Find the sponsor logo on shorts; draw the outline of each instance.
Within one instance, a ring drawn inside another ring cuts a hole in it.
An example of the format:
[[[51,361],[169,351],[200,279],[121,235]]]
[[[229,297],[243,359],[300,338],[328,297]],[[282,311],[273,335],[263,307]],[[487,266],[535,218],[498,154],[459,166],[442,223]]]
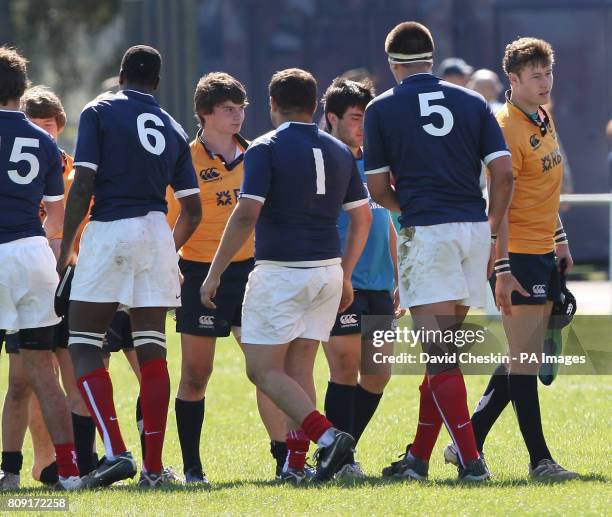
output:
[[[532,286],[532,291],[535,297],[541,297],[546,295],[545,285],[543,284],[537,284]]]
[[[345,327],[348,326],[356,326],[358,323],[356,314],[346,314],[341,316],[340,317],[340,322],[341,326]]]
[[[214,324],[215,316],[205,315],[201,315],[198,320],[200,329],[201,328],[213,328]]]

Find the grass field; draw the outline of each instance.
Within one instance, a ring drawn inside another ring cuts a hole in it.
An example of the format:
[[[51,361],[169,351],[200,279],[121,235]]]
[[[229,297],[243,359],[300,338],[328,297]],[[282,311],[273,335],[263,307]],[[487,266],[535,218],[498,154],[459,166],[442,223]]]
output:
[[[395,458],[412,438],[416,422],[419,378],[415,376],[394,376],[378,411],[359,444],[358,459],[371,477],[361,483],[298,488],[276,485],[272,481],[274,470],[267,437],[258,417],[253,389],[245,375],[242,354],[232,338],[221,341],[218,347],[214,373],[208,388],[202,443],[203,464],[212,485],[209,490],[173,487],[158,491],[141,491],[132,483],[103,491],[68,494],[71,513],[87,515],[298,515],[511,515],[612,515],[612,450],[610,432],[612,421],[612,385],[610,376],[562,376],[550,387],[540,389],[545,429],[550,448],[559,463],[584,475],[581,480],[552,485],[531,483],[527,476],[528,457],[511,410],[507,409],[487,441],[487,461],[495,478],[485,486],[465,486],[457,483],[455,470],[444,464],[441,455],[449,436],[443,431],[432,457],[429,482],[421,484],[382,480],[380,474],[382,467]],[[138,387],[123,354],[114,354],[111,365],[118,415],[127,445],[139,456],[139,443],[133,414]],[[180,452],[174,416],[171,410],[163,462],[181,471]],[[174,395],[178,382],[180,359],[178,338],[168,320],[169,364]],[[23,495],[59,495],[41,489],[30,477],[31,449],[27,438],[22,476]],[[470,408],[474,406],[487,381],[486,377],[472,376],[467,379]],[[316,372],[319,400],[321,407],[328,373],[324,358],[320,351]],[[0,361],[2,393],[6,391],[8,364],[4,355]]]

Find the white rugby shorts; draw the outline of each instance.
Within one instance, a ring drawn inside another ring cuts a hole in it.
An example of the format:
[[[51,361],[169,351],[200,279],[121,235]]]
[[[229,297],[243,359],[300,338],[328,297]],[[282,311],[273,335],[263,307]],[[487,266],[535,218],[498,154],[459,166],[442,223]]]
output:
[[[45,327],[54,325],[60,322],[54,310],[54,296],[58,281],[58,276],[56,272],[56,261],[45,237],[41,236],[34,236],[0,244],[0,329],[16,330]]]
[[[461,222],[403,228],[398,234],[398,268],[400,299],[402,308],[455,300],[458,304],[473,307],[483,307],[486,299],[487,267],[491,249],[490,225],[486,222]]]
[[[178,262],[172,232],[163,213],[155,211],[143,216],[106,222],[92,221],[87,224],[82,235],[79,254],[72,283],[70,300],[100,303],[116,302],[128,308],[151,307],[176,307],[181,305]]]
[[[297,338],[312,339],[318,341],[327,341],[336,318],[341,298],[343,275],[340,264],[308,268],[295,268],[271,264],[260,264],[250,273],[246,288],[242,309],[242,344],[279,345],[288,343]]]

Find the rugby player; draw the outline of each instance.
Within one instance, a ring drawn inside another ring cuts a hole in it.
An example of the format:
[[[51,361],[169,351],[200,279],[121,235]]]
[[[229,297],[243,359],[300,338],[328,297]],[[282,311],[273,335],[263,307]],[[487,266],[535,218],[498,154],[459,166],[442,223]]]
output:
[[[2,429],[3,459],[1,468],[5,475],[0,479],[0,485],[3,489],[19,487],[19,478],[23,457],[21,452],[27,424],[31,434],[34,459],[32,470],[33,478],[49,485],[57,483],[58,477],[53,444],[43,420],[38,399],[34,396],[21,360],[19,356],[18,337],[17,333],[11,333],[6,336],[6,350],[9,355],[9,382],[4,404]],[[27,89],[20,101],[20,110],[24,112],[29,120],[49,133],[56,142],[66,124],[66,114],[58,97],[49,88],[42,86],[36,86]],[[71,156],[61,149],[64,183],[72,168],[73,160]],[[61,323],[54,329],[54,345],[56,356],[61,365],[64,358],[72,369],[70,358],[67,353],[60,355],[57,345],[57,333]],[[59,252],[59,243],[61,239],[61,227],[57,235],[50,236],[49,243],[55,255]],[[45,205],[41,204],[41,222],[46,218]],[[67,390],[68,405],[72,408],[71,393]],[[78,459],[78,438],[75,434],[75,444]],[[87,410],[81,400],[81,405]]]
[[[31,387],[41,404],[44,420],[54,445],[58,472],[58,488],[78,489],[81,483],[75,458],[74,439],[66,400],[55,375],[53,357],[53,326],[60,322],[54,310],[54,293],[58,279],[54,269],[55,259],[46,238],[53,236],[60,230],[64,214],[61,153],[52,137],[45,131],[27,120],[25,114],[19,111],[20,100],[28,85],[26,60],[13,49],[0,47],[0,132],[3,138],[0,153],[1,168],[8,173],[0,176],[0,256],[0,329],[18,330],[18,345],[20,358]],[[42,226],[39,216],[40,201],[44,203],[46,217]],[[21,444],[17,444],[20,452],[28,416],[22,420]],[[27,415],[28,405],[22,403],[21,412]]]
[[[509,356],[519,358],[520,352],[535,353],[540,357],[553,302],[560,296],[560,264],[563,259],[569,272],[573,264],[568,241],[558,213],[564,166],[554,121],[541,106],[549,102],[553,83],[554,51],[548,42],[534,38],[520,38],[507,45],[503,59],[503,67],[511,85],[503,107],[496,115],[512,155],[512,168],[515,181],[514,196],[500,228],[496,251],[494,291],[497,303],[511,303],[511,314],[502,315],[509,347]],[[500,364],[496,369],[472,417],[477,449],[482,452],[486,437],[505,407],[512,401],[521,433],[530,457],[529,475],[536,480],[575,478],[577,473],[566,470],[554,461],[543,434],[537,384],[539,363],[523,363],[513,359],[509,365]],[[455,448],[449,445],[445,451],[445,460],[456,464]]]
[[[283,477],[289,482],[300,483],[305,477],[303,469],[309,441],[318,443],[316,480],[330,479],[355,443],[351,436],[332,427],[331,423],[315,409],[315,393],[312,373],[318,342],[327,341],[338,310],[343,311],[351,304],[353,297],[351,275],[367,238],[371,217],[365,191],[349,148],[317,128],[311,119],[316,108],[316,82],[310,73],[297,69],[288,69],[274,74],[269,86],[271,117],[275,130],[256,139],[245,153],[244,176],[239,202],[229,220],[201,291],[203,305],[213,308],[223,272],[254,229],[256,265],[248,280],[242,310],[242,339],[248,377],[288,416],[287,449],[291,450]],[[348,211],[351,220],[342,259],[336,222],[342,206]]]
[[[231,331],[240,344],[242,302],[248,276],[254,266],[253,237],[249,238],[233,257],[221,280],[221,285],[215,300],[216,310],[202,306],[199,291],[219,244],[225,225],[238,201],[238,196],[243,177],[243,159],[248,143],[240,134],[248,102],[245,88],[237,79],[225,73],[215,72],[203,76],[198,82],[194,96],[194,109],[201,128],[190,145],[192,158],[198,178],[201,202],[206,218],[180,250],[179,266],[184,279],[181,290],[182,306],[176,309],[177,330],[181,335],[181,378],[175,403],[177,425],[186,482],[208,482],[203,470],[199,451],[201,431],[204,419],[206,388],[212,372],[217,337],[228,337]],[[267,428],[273,433],[278,428],[271,444],[272,451],[276,452],[284,446],[285,432],[284,416],[277,409],[264,407],[261,413]],[[180,205],[170,194],[167,198],[169,208],[168,219],[172,227],[179,213]],[[286,447],[277,456],[277,470],[282,469],[286,455]],[[257,393],[260,407],[271,404],[263,394]],[[267,418],[271,413],[274,419]]]
[[[162,453],[170,391],[166,359],[165,319],[167,308],[180,306],[179,272],[175,250],[181,247],[200,222],[201,214],[197,183],[185,132],[157,103],[152,94],[159,84],[161,57],[157,50],[142,44],[128,49],[122,59],[120,73],[120,91],[97,99],[85,107],[80,118],[75,157],[76,178],[69,193],[58,270],[63,273],[71,259],[75,236],[94,196],[90,220],[84,231],[70,295],[69,320],[70,333],[69,347],[79,388],[104,444],[105,458],[82,482],[87,487],[103,486],[136,475],[136,463],[124,444],[114,408],[112,383],[103,361],[101,350],[105,333],[120,304],[130,308],[132,332],[141,374],[140,393],[146,448],[139,484],[146,487],[159,487],[162,483]],[[165,194],[169,183],[182,206],[172,234],[165,219],[167,208]]]
[[[372,223],[366,244],[351,278],[354,291],[354,299],[352,305],[337,316],[329,341],[322,344],[331,370],[325,398],[325,416],[340,430],[351,434],[357,443],[373,415],[381,399],[383,391],[390,378],[390,371],[386,367],[383,372],[373,371],[373,363],[365,373],[361,369],[362,360],[367,360],[368,340],[363,337],[362,316],[377,316],[390,326],[399,302],[399,296],[396,287],[396,233],[388,210],[370,200]],[[323,98],[326,126],[329,133],[349,146],[356,161],[362,183],[367,182],[363,173],[363,116],[365,108],[374,96],[373,88],[369,82],[361,83],[342,78],[332,81]],[[345,460],[335,477],[361,478],[365,476],[359,464],[350,453]],[[349,222],[348,214],[341,212],[338,222],[341,244],[345,243]]]
[[[373,200],[392,211],[401,211],[401,229],[398,240],[399,291],[402,306],[409,308],[416,329],[442,331],[460,327],[470,307],[483,305],[488,270],[492,268],[491,235],[496,233],[512,193],[512,170],[510,156],[498,124],[483,96],[464,88],[441,80],[432,74],[434,43],[428,28],[416,22],[404,22],[392,29],[384,42],[390,68],[398,85],[379,96],[367,107],[365,115],[365,164],[367,183]],[[445,362],[428,362],[420,393],[419,417],[416,436],[403,459],[384,469],[383,474],[420,480],[427,479],[430,455],[443,422],[457,447],[460,467],[459,478],[466,481],[485,481],[489,473],[477,450],[468,412],[466,389],[462,373],[458,365],[448,361],[456,346],[429,340],[422,343],[424,352]],[[492,172],[489,216],[488,221],[479,181],[482,159]]]

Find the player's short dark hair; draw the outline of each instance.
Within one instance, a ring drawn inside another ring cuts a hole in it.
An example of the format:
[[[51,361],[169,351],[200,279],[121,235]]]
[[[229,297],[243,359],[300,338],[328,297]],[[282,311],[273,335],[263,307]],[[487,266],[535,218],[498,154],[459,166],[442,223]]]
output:
[[[541,65],[546,67],[554,64],[554,52],[551,45],[544,40],[531,37],[523,37],[509,43],[506,47],[502,63],[504,71],[507,75],[511,73],[519,74],[527,66]]]
[[[433,52],[435,48],[432,36],[428,28],[422,24],[414,21],[410,21],[397,24],[388,34],[385,41],[385,52],[388,54],[393,53],[411,55]]]
[[[238,105],[247,105],[247,93],[243,84],[229,74],[221,72],[212,72],[201,77],[197,84],[194,96],[194,110],[196,114],[200,113],[209,114],[213,112],[214,107],[227,101],[230,101]]]
[[[162,60],[159,52],[152,47],[144,45],[137,45],[129,48],[125,53],[122,59],[120,73],[128,82],[148,86],[156,86],[159,80]]]
[[[0,46],[0,103],[5,104],[12,100],[18,100],[30,84],[27,73],[27,61],[16,49],[5,46]]]
[[[342,77],[337,77],[331,84],[326,91],[322,99],[324,110],[327,131],[331,131],[331,125],[327,117],[330,112],[342,119],[348,108],[353,107],[358,107],[364,110],[368,104],[374,97],[374,89],[372,83],[367,80],[360,82],[353,81]]]
[[[277,72],[273,75],[268,87],[270,96],[275,102],[282,113],[306,113],[313,114],[316,108],[317,94],[317,84],[315,79],[309,72],[296,68],[292,68]]]
[[[59,128],[65,127],[67,119],[64,108],[59,98],[50,88],[40,85],[27,89],[21,99],[20,104],[20,109],[30,118],[41,119],[54,118]]]

